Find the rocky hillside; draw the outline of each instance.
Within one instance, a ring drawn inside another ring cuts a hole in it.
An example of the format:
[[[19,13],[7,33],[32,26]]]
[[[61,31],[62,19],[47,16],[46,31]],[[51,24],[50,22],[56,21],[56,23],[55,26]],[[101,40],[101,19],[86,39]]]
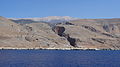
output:
[[[66,38],[67,38],[68,41],[70,41],[70,45],[75,46],[73,47],[86,48],[91,48],[106,49],[120,49],[120,21],[117,21],[120,19],[98,19],[92,20],[86,19],[88,20],[84,19],[79,20],[70,22],[68,22],[70,23],[66,25],[64,24],[60,24],[56,26],[60,27],[64,27],[65,28],[64,32],[59,36],[62,36]]]
[[[73,49],[110,49],[120,49],[120,19],[83,19],[76,19],[68,18],[68,20],[64,21],[62,19],[58,19],[61,20],[59,22],[54,20],[55,20],[59,20],[55,17],[50,21],[46,23],[44,19],[44,22],[40,20],[34,18],[34,21],[31,17],[31,19],[10,19],[10,20],[3,17],[0,17],[0,48],[23,48],[27,49],[36,48],[53,48],[66,49],[64,48]],[[64,17],[64,20],[66,19]],[[53,22],[51,21],[53,21],[55,22],[51,23]],[[45,19],[48,20],[50,19]]]

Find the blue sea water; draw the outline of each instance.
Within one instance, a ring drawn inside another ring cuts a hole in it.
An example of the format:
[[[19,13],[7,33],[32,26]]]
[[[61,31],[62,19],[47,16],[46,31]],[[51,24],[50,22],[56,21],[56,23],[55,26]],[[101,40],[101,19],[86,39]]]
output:
[[[93,51],[85,50],[87,51],[83,50],[0,50],[0,67],[120,67],[120,51],[118,50],[103,50]]]

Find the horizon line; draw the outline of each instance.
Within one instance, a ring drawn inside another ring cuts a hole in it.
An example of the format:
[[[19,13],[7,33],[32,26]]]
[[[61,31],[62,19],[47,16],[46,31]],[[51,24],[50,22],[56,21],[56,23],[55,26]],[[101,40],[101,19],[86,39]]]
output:
[[[90,18],[84,18],[78,17],[66,16],[50,16],[38,17],[10,17],[0,16],[0,17],[4,17],[9,19],[12,18],[24,19],[25,18],[40,18],[53,17],[68,17],[80,19],[120,19],[120,17],[102,17]]]

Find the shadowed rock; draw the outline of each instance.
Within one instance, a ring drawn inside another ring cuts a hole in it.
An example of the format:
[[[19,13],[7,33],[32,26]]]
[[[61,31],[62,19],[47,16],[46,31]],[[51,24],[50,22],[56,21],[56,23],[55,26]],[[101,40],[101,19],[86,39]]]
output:
[[[66,34],[64,33],[65,29],[64,27],[56,26],[55,26],[53,30],[55,33],[62,37],[65,37],[67,39],[71,46],[76,47],[77,47],[76,43],[74,42],[76,42],[75,38],[72,38],[68,35],[70,34]]]
[[[76,40],[75,38],[71,38],[69,35],[70,34],[64,35],[65,39],[66,37],[69,42],[71,46],[76,47],[77,47]]]
[[[93,32],[99,33],[101,31],[99,31],[94,28],[90,26],[83,25],[81,26]]]
[[[60,36],[63,36],[63,34],[65,30],[65,28],[63,27],[57,26],[56,25],[53,29],[54,32]]]
[[[92,40],[96,41],[103,44],[105,43],[105,39],[96,38],[92,38]]]

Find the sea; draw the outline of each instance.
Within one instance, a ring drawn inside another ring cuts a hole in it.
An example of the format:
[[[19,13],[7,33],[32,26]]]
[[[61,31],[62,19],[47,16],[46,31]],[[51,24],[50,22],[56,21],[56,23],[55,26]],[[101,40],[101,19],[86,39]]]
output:
[[[120,67],[120,50],[0,50],[0,67]]]

